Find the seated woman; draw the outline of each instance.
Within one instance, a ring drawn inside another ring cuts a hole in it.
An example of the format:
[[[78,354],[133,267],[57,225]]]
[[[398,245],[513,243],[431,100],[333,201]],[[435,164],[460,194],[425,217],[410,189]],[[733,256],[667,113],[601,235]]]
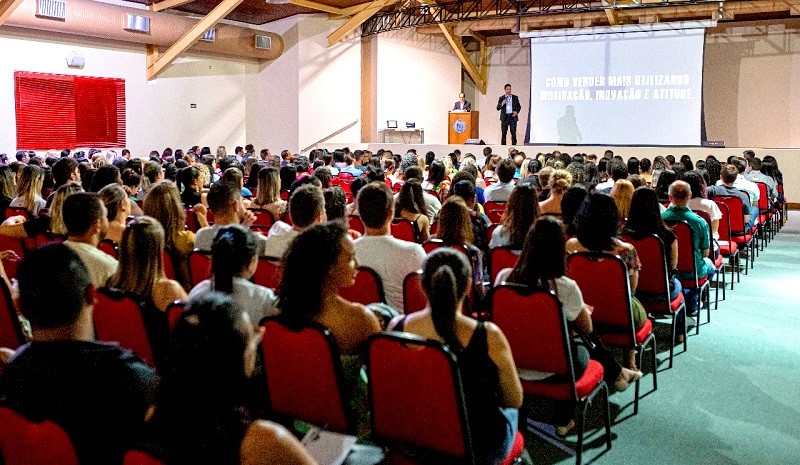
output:
[[[523,400],[522,388],[508,343],[500,329],[495,324],[479,322],[462,314],[462,307],[471,283],[471,265],[463,254],[452,249],[440,248],[431,253],[423,264],[422,286],[430,304],[425,310],[394,319],[389,326],[390,330],[403,331],[445,343],[455,354],[461,376],[473,444],[478,464],[497,464],[502,462],[510,450],[517,430],[518,412]]]
[[[45,171],[41,167],[34,165],[28,165],[21,169],[17,183],[16,196],[9,204],[9,207],[20,208],[24,208],[32,218],[39,215],[39,211],[45,208],[46,202],[41,193],[44,181]]]
[[[565,230],[565,234],[571,236],[575,235],[574,224],[574,219],[581,206],[588,194],[587,189],[582,185],[575,185],[567,190],[564,194],[561,201],[562,217],[562,222]]]
[[[616,204],[610,196],[600,193],[594,193],[589,195],[582,205],[574,221],[576,237],[568,240],[566,244],[566,251],[569,253],[589,251],[594,252],[606,252],[619,256],[627,266],[635,329],[640,329],[648,318],[643,306],[634,295],[638,281],[638,276],[641,269],[641,263],[635,248],[631,244],[622,241],[616,237],[619,222]],[[629,351],[628,368],[635,368],[635,351]]]
[[[631,201],[634,191],[634,187],[632,183],[626,179],[619,179],[614,184],[611,189],[610,195],[614,201],[617,208],[619,221],[620,221],[619,227],[621,228],[625,223],[631,209]]]
[[[640,188],[634,192],[630,206],[630,213],[622,233],[638,238],[655,234],[661,239],[664,245],[665,258],[670,275],[668,281],[670,292],[670,300],[675,299],[681,291],[681,283],[671,272],[677,268],[678,258],[678,242],[675,233],[663,221],[657,196],[654,190],[649,188]]]
[[[572,176],[568,171],[561,169],[557,169],[552,172],[549,177],[549,184],[546,186],[549,191],[549,195],[546,200],[540,202],[539,207],[540,215],[545,215],[549,214],[557,216],[562,216],[561,206],[561,202],[563,195],[572,185]]]
[[[482,253],[474,244],[473,231],[469,208],[461,197],[454,196],[444,202],[439,213],[438,229],[435,237],[442,240],[445,246],[454,247],[464,247],[473,268],[473,277],[472,281],[474,297],[479,302],[483,298],[484,290],[483,282],[484,274]],[[471,302],[472,306],[478,302]]]
[[[583,301],[581,292],[575,281],[565,276],[566,253],[565,248],[566,241],[561,222],[551,217],[543,217],[538,220],[528,233],[520,259],[515,267],[502,270],[496,278],[495,286],[505,282],[523,285],[536,289],[554,291],[562,306],[565,318],[579,331],[590,336],[593,330],[590,310]],[[588,348],[582,345],[574,345],[572,352],[576,379],[581,377],[587,366],[589,355],[603,365],[606,381],[620,391],[625,390],[630,382],[642,377],[640,372],[621,367],[620,365],[596,337],[591,337],[596,346],[590,353]],[[557,431],[564,434],[571,426],[572,412],[571,410],[558,425],[567,425]],[[532,379],[546,379],[551,374],[533,373],[525,373]]]
[[[655,174],[653,178],[656,183],[655,188],[659,202],[663,204],[664,203],[669,202],[668,190],[670,185],[678,179],[674,171],[667,169],[658,174],[657,181]]]
[[[105,238],[110,240],[116,244],[120,244],[126,227],[127,218],[131,215],[131,203],[128,196],[125,191],[121,186],[114,184],[110,184],[101,189],[98,194],[103,202],[107,210],[108,228]]]
[[[353,246],[346,227],[339,220],[310,227],[295,238],[285,255],[278,305],[281,313],[280,319],[289,327],[301,327],[310,323],[318,323],[330,331],[335,341],[340,354],[348,389],[349,402],[355,414],[359,436],[368,435],[369,425],[366,387],[360,375],[363,364],[362,355],[369,337],[381,331],[381,324],[374,313],[361,304],[350,302],[339,296],[339,290],[354,285],[357,265]]]
[[[189,463],[196,465],[264,465],[271,464],[312,465],[316,463],[296,438],[280,425],[267,421],[252,418],[246,404],[249,383],[256,367],[256,356],[262,332],[255,332],[249,315],[238,308],[231,298],[220,293],[212,292],[191,300],[182,314],[170,338],[166,368],[162,373],[159,396],[140,448],[168,464]]]
[[[203,195],[202,193],[204,182],[200,172],[198,168],[189,166],[180,170],[178,177],[177,189],[182,189],[180,196],[182,202],[185,208],[193,208],[199,204],[203,204]]]
[[[273,167],[268,167],[261,169],[258,173],[258,185],[257,189],[258,195],[250,204],[250,208],[263,209],[270,211],[275,221],[281,220],[287,212],[288,202],[280,198],[280,184],[279,173],[277,169]]]
[[[165,248],[171,259],[176,278],[186,289],[190,289],[191,281],[189,271],[189,255],[193,249],[195,236],[193,232],[186,230],[186,220],[185,211],[180,201],[180,197],[176,186],[170,182],[163,182],[153,186],[146,196],[143,206],[144,214],[156,219],[163,226],[165,233]],[[200,227],[207,227],[208,223],[205,214],[205,209],[202,205],[198,205],[195,211],[200,221]]]
[[[212,278],[200,282],[189,292],[189,298],[192,299],[211,291],[220,292],[230,295],[234,300],[238,307],[250,315],[256,324],[264,317],[273,316],[278,313],[276,306],[276,296],[272,290],[249,281],[254,274],[259,263],[258,254],[258,244],[254,233],[241,225],[230,225],[222,228],[218,231],[212,246]]]
[[[719,239],[719,222],[722,217],[722,213],[718,205],[712,200],[706,198],[706,186],[705,181],[702,175],[699,171],[694,170],[684,173],[682,180],[689,184],[691,191],[691,197],[687,206],[692,210],[697,210],[705,212],[709,217],[711,221],[711,229],[714,239]]]
[[[450,184],[444,163],[440,159],[432,162],[428,168],[427,178],[422,184],[423,190],[436,196],[440,199],[446,198],[449,192],[449,188]]]
[[[62,209],[64,201],[68,196],[78,192],[82,192],[84,191],[80,184],[76,182],[69,182],[61,186],[55,191],[49,211],[50,215],[50,223],[49,228],[51,233],[63,236],[67,236],[67,231],[62,213]],[[124,230],[124,222],[122,227]]]
[[[504,247],[508,246],[515,250],[521,250],[527,232],[539,216],[539,205],[536,192],[532,184],[523,184],[516,187],[511,193],[505,210],[501,218],[500,223],[494,230],[488,248]]]
[[[395,211],[397,217],[411,221],[415,228],[420,242],[426,241],[430,236],[430,221],[427,215],[427,207],[423,195],[423,190],[420,183],[415,180],[410,180],[403,185],[397,198]]]

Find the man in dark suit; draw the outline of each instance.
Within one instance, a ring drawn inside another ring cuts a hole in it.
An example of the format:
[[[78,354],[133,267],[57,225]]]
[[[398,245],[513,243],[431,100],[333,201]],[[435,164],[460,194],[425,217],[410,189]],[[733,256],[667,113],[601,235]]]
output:
[[[460,92],[459,97],[459,101],[457,101],[454,105],[453,111],[454,110],[471,111],[471,103],[465,100],[465,94]]]
[[[501,128],[502,133],[501,144],[506,146],[506,135],[509,128],[511,133],[511,142],[513,146],[517,144],[516,130],[518,119],[518,115],[521,109],[521,105],[517,96],[511,94],[511,85],[507,83],[504,87],[505,93],[499,99],[496,109],[500,112]]]

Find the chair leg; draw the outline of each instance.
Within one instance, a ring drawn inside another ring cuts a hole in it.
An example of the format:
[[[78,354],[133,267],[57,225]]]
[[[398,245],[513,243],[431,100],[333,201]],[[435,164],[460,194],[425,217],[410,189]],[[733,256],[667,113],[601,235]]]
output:
[[[584,434],[585,418],[586,410],[588,406],[588,402],[584,401],[580,412],[577,419],[578,436],[578,440],[576,446],[576,465],[581,465],[582,461],[582,457]]]
[[[653,369],[652,371],[653,377],[653,390],[656,391],[657,389],[657,374],[658,370],[657,359],[657,342],[654,336],[652,340],[652,346],[651,361]]]
[[[716,274],[715,295],[715,305],[714,309],[717,310],[718,308],[719,298],[720,278],[719,274],[719,270],[717,270],[715,274]]]
[[[710,283],[707,283],[706,288],[706,299],[707,319],[707,323],[711,323],[711,317],[710,296]],[[700,316],[698,313],[698,326],[699,324],[699,320]],[[716,301],[715,304],[716,306]]]
[[[641,378],[635,382],[634,395],[635,395],[634,402],[634,415],[638,414],[639,403],[640,391],[640,384]],[[642,368],[642,362],[644,347],[643,345],[640,345],[637,350],[636,355],[636,364],[640,371]]]
[[[726,280],[726,274],[724,268],[724,264],[721,271],[722,286],[723,296],[723,301],[726,300],[726,289],[727,285]]]
[[[687,308],[685,304],[683,308],[684,309],[680,310],[684,312],[684,317],[683,319],[684,323],[683,328],[684,342],[684,352],[686,352],[688,348],[688,328],[686,315],[687,311]]]
[[[672,315],[672,321],[671,342],[669,350],[670,354],[669,355],[669,363],[668,368],[673,368],[674,351],[674,347],[676,342],[677,324],[677,316],[680,311]]]
[[[604,403],[605,413],[604,417],[606,442],[608,451],[612,448],[611,425],[610,416],[610,409],[609,390],[608,386],[604,383],[602,388],[604,397]]]

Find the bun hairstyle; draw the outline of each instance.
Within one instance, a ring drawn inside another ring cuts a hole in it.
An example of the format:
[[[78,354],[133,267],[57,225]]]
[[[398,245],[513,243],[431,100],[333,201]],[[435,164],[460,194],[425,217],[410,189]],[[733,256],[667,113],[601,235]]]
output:
[[[464,349],[456,334],[456,311],[465,297],[471,278],[471,265],[464,254],[453,249],[447,248],[439,248],[430,254],[423,265],[422,285],[428,299],[434,326],[437,332],[451,349],[457,353]]]
[[[212,249],[213,290],[230,295],[233,291],[233,278],[239,276],[249,265],[258,252],[258,246],[255,236],[250,230],[238,225],[231,225],[220,229],[215,238]]]
[[[555,169],[550,176],[549,182],[551,191],[555,193],[562,193],[569,189],[572,185],[573,178],[571,174],[567,171],[563,169]]]

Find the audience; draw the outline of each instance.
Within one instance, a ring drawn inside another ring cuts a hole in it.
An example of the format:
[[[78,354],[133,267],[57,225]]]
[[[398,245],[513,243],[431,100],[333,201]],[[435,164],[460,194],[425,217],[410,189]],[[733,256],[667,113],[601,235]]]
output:
[[[255,216],[251,211],[246,210],[242,202],[241,187],[231,183],[220,182],[213,185],[209,191],[207,198],[209,209],[213,213],[215,222],[212,226],[202,227],[195,235],[195,248],[205,251],[211,251],[213,242],[222,226],[241,224],[248,228],[255,222]],[[256,233],[259,245],[259,255],[264,255],[266,239],[263,235]],[[285,223],[277,222],[276,225]]]
[[[616,204],[619,218],[621,225],[624,223],[628,216],[631,208],[631,200],[634,193],[634,186],[628,179],[621,179],[616,181],[611,190],[610,195]]]
[[[440,199],[436,196],[429,193],[423,189],[423,198],[425,202],[427,214],[430,222],[433,222],[438,215],[442,205]],[[404,170],[404,177],[406,183],[414,179],[421,184],[423,180],[423,171],[417,166],[410,166]],[[399,198],[399,193],[395,195],[395,199]]]
[[[456,356],[465,393],[465,402],[476,463],[487,464],[500,464],[510,451],[516,434],[519,417],[518,409],[522,406],[523,392],[508,342],[500,329],[492,323],[477,321],[463,314],[462,308],[471,284],[471,265],[464,255],[454,250],[445,248],[436,250],[427,257],[423,266],[422,286],[430,304],[425,310],[397,318],[390,323],[389,329],[407,332],[445,343]]]
[[[92,318],[94,307],[96,285],[82,258],[71,247],[60,244],[51,244],[28,252],[18,270],[20,311],[31,324],[33,336],[31,342],[18,349],[0,376],[0,392],[6,405],[33,421],[52,420],[67,431],[81,464],[90,465],[122,464],[123,455],[143,428],[147,409],[154,401],[157,379],[154,371],[128,351],[113,343],[95,342]],[[94,217],[99,220],[102,206],[95,194],[77,193],[66,199],[65,213],[81,214],[73,209],[73,204],[79,204],[99,213]]]
[[[436,235],[436,239],[441,239],[444,245],[450,247],[458,247],[466,253],[473,267],[473,278],[472,282],[476,300],[480,300],[483,295],[483,263],[482,252],[474,244],[474,238],[469,211],[464,201],[459,197],[451,197],[443,203],[439,218],[439,227]]]
[[[108,230],[104,239],[109,240],[116,244],[121,243],[123,234],[126,228],[127,219],[131,214],[131,202],[123,188],[115,184],[112,184],[105,187],[98,192],[99,196],[107,210]],[[51,214],[51,231],[58,234],[63,234],[56,231],[53,221],[56,218]],[[80,187],[75,184],[71,183],[66,186],[76,185],[74,192],[69,192],[72,193],[82,191]],[[56,202],[54,199],[54,206]]]
[[[514,162],[510,159],[505,159],[497,165],[496,174],[499,182],[492,184],[485,189],[484,194],[485,201],[503,202],[507,201],[515,187],[513,181],[516,168]]]
[[[425,201],[421,184],[414,179],[412,179],[401,187],[399,194],[396,201],[396,212],[398,217],[404,219],[411,221],[415,228],[419,242],[425,242],[430,236],[430,220],[427,215],[427,206]],[[362,211],[359,205],[359,211]]]
[[[685,173],[682,180],[690,186],[691,192],[691,197],[687,205],[690,210],[702,211],[707,214],[711,222],[711,228],[712,234],[715,239],[719,239],[719,230],[718,232],[719,223],[722,218],[722,213],[718,205],[713,201],[706,198],[706,186],[704,177],[698,170],[692,170]]]
[[[766,184],[769,200],[774,201],[777,197],[777,183],[773,178],[765,174],[762,169],[762,160],[753,156],[750,160],[744,176],[746,180],[756,183],[760,182]]]
[[[108,227],[106,210],[102,202],[96,193],[79,192],[66,197],[62,209],[64,224],[67,230],[67,239],[64,243],[76,252],[86,267],[91,278],[92,285],[97,289],[104,287],[109,278],[116,273],[118,264],[116,259],[101,251],[97,247],[100,241],[106,234]]]
[[[561,216],[561,202],[563,195],[572,185],[572,175],[566,170],[560,169],[552,172],[549,178],[549,182],[547,187],[549,195],[547,199],[539,203],[539,211],[541,215],[552,215]]]
[[[527,233],[540,214],[536,192],[530,184],[517,185],[511,194],[498,226],[494,230],[489,244],[489,248],[508,247],[514,250],[521,250]]]
[[[323,193],[321,189],[313,185],[304,185],[293,192],[289,200],[289,216],[291,220],[291,225],[279,220],[271,227],[267,236],[264,240],[262,255],[279,258],[283,256],[294,239],[304,230],[314,225],[327,221]]]
[[[280,182],[278,169],[271,167],[265,167],[258,172],[257,197],[250,203],[250,208],[264,209],[270,211],[276,221],[283,218],[286,212],[288,205],[287,201],[280,199]]]
[[[569,188],[562,197],[561,205],[562,215],[562,223],[565,229],[565,233],[569,236],[574,236],[575,234],[574,219],[588,194],[587,190],[584,186],[578,185]]]
[[[272,289],[250,282],[259,264],[259,246],[256,234],[241,225],[228,225],[219,230],[212,246],[212,278],[200,282],[189,292],[189,298],[194,299],[211,291],[220,292],[231,296],[237,306],[250,315],[256,324],[265,317],[274,316],[278,313],[276,306],[276,297]]]
[[[739,172],[735,166],[728,164],[722,169],[720,183],[716,185],[707,187],[706,194],[710,199],[716,196],[732,196],[740,198],[742,205],[742,213],[744,218],[745,230],[749,230],[754,224],[758,217],[758,208],[750,203],[748,195],[734,186]],[[731,214],[736,214],[736,212],[728,212]]]
[[[66,236],[68,232],[64,220],[63,210],[64,200],[69,196],[78,192],[83,192],[83,189],[79,183],[75,182],[70,182],[61,186],[55,191],[51,197],[52,201],[49,211],[50,217],[50,223],[49,228],[51,233],[61,236]],[[107,232],[105,237],[109,237]]]
[[[403,284],[406,276],[420,269],[426,253],[419,244],[394,238],[390,233],[390,228],[394,214],[392,193],[384,183],[371,183],[359,191],[358,201],[359,209],[366,234],[353,243],[357,265],[367,267],[375,271],[381,280],[388,305],[402,313],[403,309]],[[421,187],[417,182],[404,184],[403,190],[409,190],[413,184],[419,190],[417,195],[421,198]]]
[[[760,192],[756,184],[746,179],[744,175],[747,165],[747,161],[742,158],[734,157],[727,166],[732,166],[736,168],[737,172],[736,178],[732,185],[749,196],[748,204],[755,207],[753,211],[756,215],[750,215],[757,217],[758,211],[757,207],[760,199]],[[723,186],[724,180],[722,179],[716,182],[715,186]]]
[[[25,209],[33,217],[38,216],[40,211],[45,208],[46,202],[41,195],[45,172],[41,167],[33,165],[26,165],[21,171],[17,182],[16,197],[9,202],[9,207]]]

